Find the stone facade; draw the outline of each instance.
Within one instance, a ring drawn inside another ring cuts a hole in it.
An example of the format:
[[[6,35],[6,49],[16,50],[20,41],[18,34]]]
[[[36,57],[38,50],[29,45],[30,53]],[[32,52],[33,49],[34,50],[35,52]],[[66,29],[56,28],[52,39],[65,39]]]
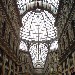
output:
[[[19,75],[33,75],[33,71],[34,73],[33,68],[34,70],[33,65],[30,53],[28,52],[27,52],[20,50],[19,53]]]
[[[0,75],[18,75],[18,57],[19,49],[19,45],[20,37],[19,39],[20,27],[22,26],[20,18],[18,9],[16,4],[16,0],[0,0]]]
[[[52,51],[48,52],[48,53],[44,67],[44,75],[58,75],[58,52],[59,51],[56,50]]]
[[[72,72],[75,72],[75,52],[74,48],[75,50],[74,44],[75,46],[75,0],[60,0],[58,12],[56,19],[55,26],[57,26],[58,38],[58,43],[59,57],[59,64],[61,68],[60,69],[61,73],[60,71],[60,75],[72,75]]]

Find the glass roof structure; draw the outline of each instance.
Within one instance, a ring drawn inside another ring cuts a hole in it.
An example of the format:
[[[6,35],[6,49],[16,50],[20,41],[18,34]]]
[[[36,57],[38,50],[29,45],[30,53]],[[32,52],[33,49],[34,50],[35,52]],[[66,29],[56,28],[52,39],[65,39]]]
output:
[[[39,2],[41,2],[39,1],[43,2],[44,6],[46,5],[46,7],[48,3],[49,5],[47,6],[52,5],[50,6],[51,8],[50,12],[51,10],[55,10],[55,12],[53,12],[55,15],[57,11],[56,9],[58,8],[58,2],[59,4],[58,0],[42,0],[38,1],[32,0],[18,0],[17,5],[18,3],[18,7],[20,11],[20,15],[24,14],[23,18],[22,19],[23,26],[20,28],[20,36],[21,40],[20,45],[20,49],[27,51],[29,51],[31,55],[33,64],[34,66],[34,68],[44,68],[44,66],[47,54],[49,50],[52,50],[57,49],[58,46],[57,41],[58,43],[57,34],[57,28],[54,26],[55,18],[53,15],[53,14],[48,11],[44,9],[38,8],[37,6],[37,8],[33,10],[33,9],[30,10],[26,12],[28,6],[26,5],[30,3],[29,9],[30,8],[34,7],[33,6],[33,4],[31,3],[38,2],[40,6],[40,4]],[[38,6],[38,4],[36,5]]]
[[[54,14],[58,13],[57,12],[59,1],[57,0],[18,0],[17,2],[19,10],[20,10],[20,14],[26,13],[27,11],[31,9],[38,8],[42,9],[42,8],[47,10],[48,12],[49,10]]]

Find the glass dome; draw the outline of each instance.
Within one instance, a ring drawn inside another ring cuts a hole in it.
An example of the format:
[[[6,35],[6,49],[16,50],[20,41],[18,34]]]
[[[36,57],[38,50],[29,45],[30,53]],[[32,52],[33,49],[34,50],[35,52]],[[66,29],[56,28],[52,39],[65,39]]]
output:
[[[50,49],[53,50],[56,48],[56,50],[58,46],[57,43],[57,29],[54,25],[55,19],[52,14],[51,14],[47,11],[43,10],[43,12],[41,9],[38,9],[31,11],[26,14],[22,19],[22,21],[23,25],[20,30],[20,37],[22,41],[21,40],[20,49],[22,49],[30,52],[32,59],[33,64],[35,68],[43,68],[44,66],[44,65],[46,58],[47,54]],[[24,48],[23,46],[24,44]]]
[[[58,44],[57,33],[57,29],[54,25],[55,20],[55,16],[56,16],[59,3],[59,0],[17,0],[17,4],[20,12],[20,17],[21,15],[23,25],[20,29],[20,36],[21,40],[20,45],[20,49],[27,51],[29,51],[31,55],[33,64],[35,68],[43,68],[44,66],[44,65],[48,51],[53,50],[58,48]]]

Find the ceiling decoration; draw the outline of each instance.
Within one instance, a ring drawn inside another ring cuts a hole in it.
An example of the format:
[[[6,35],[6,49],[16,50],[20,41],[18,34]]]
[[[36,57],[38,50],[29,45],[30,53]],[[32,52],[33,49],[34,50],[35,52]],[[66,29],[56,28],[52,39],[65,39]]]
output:
[[[23,50],[29,51],[31,55],[33,62],[34,67],[39,68],[37,67],[41,68],[42,67],[43,69],[45,61],[48,51],[48,50],[52,49],[53,50],[55,48],[57,48],[57,30],[55,26],[54,27],[55,18],[51,15],[53,14],[51,14],[44,10],[45,11],[41,11],[41,9],[36,9],[35,11],[31,11],[26,14],[22,19],[23,26],[21,28],[20,33],[20,37],[22,41],[21,42],[20,48]],[[23,44],[24,46],[22,49]]]
[[[44,64],[46,59],[47,54],[49,50],[53,50],[58,48],[58,46],[57,41],[58,43],[57,34],[57,29],[54,25],[55,19],[54,14],[58,13],[57,12],[58,4],[59,3],[58,0],[48,0],[50,1],[46,0],[38,1],[33,0],[35,1],[31,0],[18,0],[17,5],[18,3],[18,7],[20,11],[21,16],[23,17],[22,20],[23,25],[20,29],[20,36],[21,40],[20,45],[20,49],[27,51],[29,51],[31,55],[33,64],[35,68],[44,68]],[[36,4],[33,2],[37,2],[36,3],[37,8],[33,10],[30,10],[32,6],[32,4],[34,8],[34,5],[32,3]],[[45,10],[40,8],[40,3],[38,2],[43,2],[43,5],[41,7],[43,6],[44,8],[48,8],[48,10]],[[29,4],[30,2],[30,6],[27,6],[27,4]],[[50,9],[51,12],[47,11]]]

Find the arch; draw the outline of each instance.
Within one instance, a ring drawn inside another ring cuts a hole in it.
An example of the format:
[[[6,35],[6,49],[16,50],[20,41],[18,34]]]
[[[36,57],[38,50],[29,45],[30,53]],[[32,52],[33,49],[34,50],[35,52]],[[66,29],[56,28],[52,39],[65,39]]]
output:
[[[21,15],[21,19],[27,12],[36,10],[37,8],[42,10],[46,10],[47,11],[53,15],[53,17],[56,17],[56,13],[57,9],[52,3],[49,3],[41,1],[34,1],[26,4],[26,8],[24,8],[24,11]],[[50,7],[53,6],[55,9],[54,10]]]

